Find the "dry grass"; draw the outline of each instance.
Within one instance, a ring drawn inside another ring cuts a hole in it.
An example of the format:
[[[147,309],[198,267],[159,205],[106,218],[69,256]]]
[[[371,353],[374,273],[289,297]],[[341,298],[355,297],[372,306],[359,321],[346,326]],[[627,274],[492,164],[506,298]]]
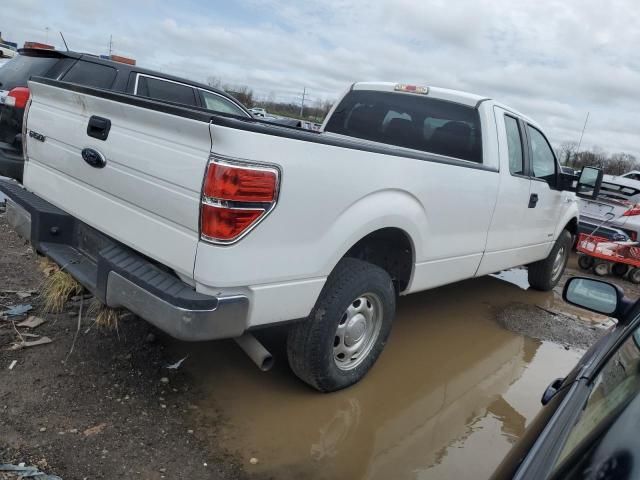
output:
[[[40,295],[42,299],[42,307],[43,313],[60,313],[63,309],[65,304],[69,298],[75,295],[79,295],[83,291],[83,287],[70,275],[57,267],[53,270],[49,269],[52,267],[47,266],[49,273],[45,278],[40,291]]]
[[[105,305],[97,299],[95,297],[91,302],[87,311],[88,316],[95,317],[95,324],[104,328],[118,330],[118,323],[123,313],[123,309],[117,309],[111,308]]]

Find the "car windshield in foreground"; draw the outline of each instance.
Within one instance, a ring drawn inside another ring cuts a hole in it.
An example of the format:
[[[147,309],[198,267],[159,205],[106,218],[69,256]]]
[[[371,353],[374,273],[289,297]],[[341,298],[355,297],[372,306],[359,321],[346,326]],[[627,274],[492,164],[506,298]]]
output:
[[[573,453],[582,450],[583,443],[589,441],[591,435],[601,429],[613,416],[617,416],[624,407],[640,393],[640,328],[637,328],[607,361],[593,382],[593,388],[584,406],[580,417],[572,429],[558,459],[558,465]]]
[[[27,86],[28,79],[32,76],[40,76],[45,74],[55,65],[59,58],[54,56],[38,56],[18,55],[0,68],[0,90],[10,90],[16,87],[22,87]]]

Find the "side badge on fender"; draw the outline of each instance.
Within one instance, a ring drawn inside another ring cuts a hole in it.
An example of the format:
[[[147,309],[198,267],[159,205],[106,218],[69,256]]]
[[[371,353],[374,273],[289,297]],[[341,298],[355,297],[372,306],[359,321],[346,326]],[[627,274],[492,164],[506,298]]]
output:
[[[104,156],[99,152],[93,149],[89,148],[84,148],[81,153],[83,159],[86,163],[95,168],[104,168],[106,165],[106,160]]]

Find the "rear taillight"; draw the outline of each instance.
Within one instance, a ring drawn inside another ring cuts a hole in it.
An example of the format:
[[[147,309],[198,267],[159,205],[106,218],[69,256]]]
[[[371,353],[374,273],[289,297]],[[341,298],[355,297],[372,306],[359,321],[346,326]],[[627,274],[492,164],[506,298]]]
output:
[[[4,104],[7,106],[17,108],[25,108],[29,99],[30,95],[30,90],[26,87],[16,87],[9,91],[7,95],[4,100]]]
[[[202,239],[214,243],[228,244],[237,241],[259,223],[275,206],[279,190],[280,174],[278,168],[271,165],[255,164],[212,157],[207,168],[204,181],[200,223]]]
[[[640,206],[638,203],[627,210],[623,213],[623,216],[635,216],[640,215]]]
[[[247,202],[272,202],[275,197],[278,178],[277,171],[269,168],[256,168],[236,166],[214,162],[209,164],[204,187],[204,196],[221,200]]]

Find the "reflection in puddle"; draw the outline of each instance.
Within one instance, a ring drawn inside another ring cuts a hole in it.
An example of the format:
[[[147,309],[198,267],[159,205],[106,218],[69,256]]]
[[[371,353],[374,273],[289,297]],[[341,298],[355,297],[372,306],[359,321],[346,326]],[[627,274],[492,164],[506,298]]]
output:
[[[524,290],[528,290],[530,286],[528,280],[528,271],[524,268],[516,268],[508,270],[502,271],[498,273],[490,275],[491,276],[505,281],[513,284],[519,287]]]
[[[378,363],[363,381],[351,388],[332,394],[318,394],[295,379],[288,369],[280,335],[264,339],[279,361],[270,374],[259,372],[230,341],[195,345],[179,343],[173,347],[190,355],[190,363],[184,366],[199,382],[206,396],[199,405],[202,430],[214,425],[219,432],[220,415],[224,420],[222,430],[215,438],[216,445],[225,445],[246,460],[256,456],[260,463],[244,467],[255,478],[297,479],[302,478],[339,479],[487,478],[492,472],[540,408],[539,398],[551,380],[566,374],[580,357],[580,352],[568,351],[554,344],[523,338],[500,328],[493,320],[496,309],[514,302],[542,304],[553,300],[554,294],[528,291],[494,278],[485,277],[401,298],[397,317],[389,342]]]

